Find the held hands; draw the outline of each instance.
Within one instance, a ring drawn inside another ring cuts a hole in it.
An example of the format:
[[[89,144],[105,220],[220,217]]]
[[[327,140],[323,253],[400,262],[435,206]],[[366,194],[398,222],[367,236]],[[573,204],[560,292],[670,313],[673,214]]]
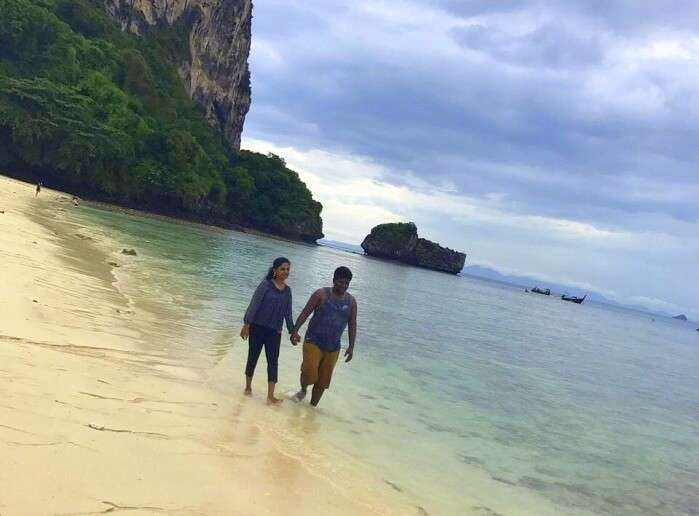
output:
[[[298,332],[294,332],[294,333],[290,335],[290,339],[292,344],[295,346],[301,341],[301,338]]]
[[[241,330],[240,333],[240,335],[243,340],[247,340],[249,335],[250,328],[249,324],[245,324]]]
[[[351,361],[353,357],[353,346],[351,346],[347,348],[344,354],[345,358],[346,357],[345,361],[346,363]]]

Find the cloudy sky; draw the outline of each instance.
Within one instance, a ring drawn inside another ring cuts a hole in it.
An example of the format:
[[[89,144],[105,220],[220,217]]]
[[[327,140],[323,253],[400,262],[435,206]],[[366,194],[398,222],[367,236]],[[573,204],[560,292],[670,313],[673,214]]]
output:
[[[262,0],[255,3],[252,54],[253,106],[247,120],[242,147],[283,155],[322,203],[326,237],[358,244],[374,224],[389,221],[416,221],[421,235],[468,253],[467,263],[593,289],[616,300],[699,317],[699,1],[594,0],[526,1],[500,0]]]

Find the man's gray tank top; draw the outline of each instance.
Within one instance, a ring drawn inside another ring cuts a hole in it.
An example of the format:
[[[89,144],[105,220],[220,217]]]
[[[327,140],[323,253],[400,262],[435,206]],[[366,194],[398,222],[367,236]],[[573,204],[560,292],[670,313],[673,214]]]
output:
[[[332,296],[332,288],[325,288],[325,299],[315,312],[311,320],[304,340],[315,344],[321,349],[325,351],[331,352],[339,350],[341,346],[341,337],[348,323],[352,307],[352,296],[346,292],[342,299],[338,299]]]

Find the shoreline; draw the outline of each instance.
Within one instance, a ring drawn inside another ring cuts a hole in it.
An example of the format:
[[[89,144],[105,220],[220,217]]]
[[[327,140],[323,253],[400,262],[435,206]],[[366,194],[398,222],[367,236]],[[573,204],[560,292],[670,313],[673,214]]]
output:
[[[311,247],[316,247],[322,245],[315,242],[310,242],[288,238],[283,236],[265,232],[254,228],[237,225],[228,226],[215,224],[209,224],[198,220],[181,217],[171,214],[167,214],[119,205],[98,200],[86,199],[81,198],[81,204],[106,211],[114,212],[156,220],[165,221],[177,224],[190,225],[208,230],[220,231],[224,232],[231,231],[279,241]]]
[[[42,191],[57,192],[70,197],[75,196],[79,198],[81,203],[98,207],[105,210],[119,212],[157,219],[173,221],[183,223],[188,223],[209,228],[214,228],[226,231],[233,231],[294,243],[298,243],[313,246],[318,246],[317,240],[322,240],[324,235],[313,241],[309,241],[287,237],[251,227],[236,223],[206,221],[205,217],[182,210],[168,209],[158,211],[146,209],[129,203],[121,204],[117,202],[105,200],[98,194],[88,191],[79,191],[75,193],[56,189],[43,185]],[[0,177],[35,187],[37,178],[29,182],[29,176],[19,174],[7,175],[0,170]]]
[[[109,264],[110,256],[102,250],[71,221],[66,211],[74,209],[71,203],[60,203],[62,193],[44,188],[36,200],[33,185],[0,176],[0,248],[4,307],[0,337],[0,383],[7,394],[0,406],[0,452],[10,466],[0,470],[0,514],[87,514],[126,510],[136,513],[198,514],[416,514],[395,504],[388,491],[374,485],[371,496],[357,494],[352,486],[346,489],[281,446],[280,437],[265,427],[265,421],[276,413],[258,400],[216,389],[217,371],[196,368],[179,355],[172,356],[148,329],[160,314],[148,313],[119,289],[120,275],[128,273]]]

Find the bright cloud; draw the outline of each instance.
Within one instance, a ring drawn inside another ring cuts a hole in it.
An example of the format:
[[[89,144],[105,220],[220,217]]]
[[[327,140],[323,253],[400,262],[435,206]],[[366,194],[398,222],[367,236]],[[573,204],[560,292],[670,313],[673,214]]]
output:
[[[392,220],[415,220],[424,235],[469,252],[469,261],[592,287],[627,300],[643,297],[699,314],[699,298],[691,285],[699,284],[699,158],[695,150],[699,130],[699,3],[681,0],[671,5],[623,0],[602,4],[583,1],[385,0],[356,2],[267,0],[256,5],[251,63],[254,102],[246,123],[244,146],[283,155],[324,205],[325,232],[331,237],[358,243],[373,225]]]

